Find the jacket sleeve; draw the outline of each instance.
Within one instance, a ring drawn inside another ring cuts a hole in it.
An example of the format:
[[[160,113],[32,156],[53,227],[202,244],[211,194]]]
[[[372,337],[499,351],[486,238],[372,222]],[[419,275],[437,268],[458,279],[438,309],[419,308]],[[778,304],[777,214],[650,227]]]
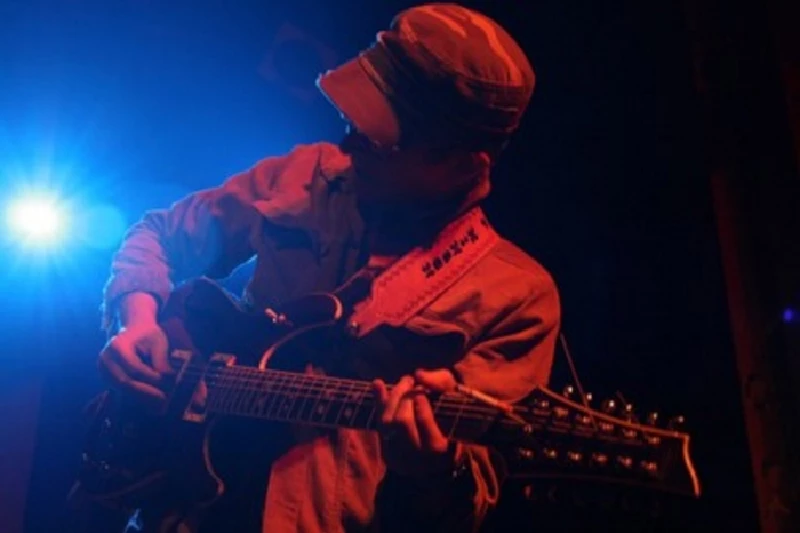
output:
[[[549,379],[560,323],[560,304],[557,288],[548,275],[527,298],[504,317],[455,365],[454,372],[461,383],[507,402],[516,402],[528,396],[537,385],[545,385]],[[443,532],[473,532],[479,529],[489,511],[497,504],[503,475],[494,455],[486,446],[464,445],[461,471],[449,473],[440,479],[408,480],[388,471],[379,493],[379,498],[382,532],[421,530]]]
[[[155,296],[159,304],[163,304],[175,284],[192,277],[203,275],[221,278],[254,255],[254,241],[263,217],[271,214],[276,218],[300,218],[309,203],[310,183],[323,155],[330,157],[333,149],[317,145],[305,145],[296,148],[287,155],[263,159],[248,170],[229,178],[220,186],[192,193],[166,209],[151,211],[129,229],[119,249],[113,257],[110,277],[105,286],[102,306],[104,328],[111,328],[116,317],[116,306],[121,296],[133,292],[146,292]]]

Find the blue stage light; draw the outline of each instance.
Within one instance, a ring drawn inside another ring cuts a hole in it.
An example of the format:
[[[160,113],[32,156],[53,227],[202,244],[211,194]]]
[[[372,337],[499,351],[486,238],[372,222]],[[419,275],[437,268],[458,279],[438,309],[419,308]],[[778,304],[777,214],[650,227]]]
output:
[[[6,217],[9,232],[11,237],[16,241],[20,241],[26,245],[37,246],[51,246],[57,244],[67,234],[68,218],[64,208],[60,207],[58,202],[51,198],[35,196],[21,198],[10,203],[7,208]]]

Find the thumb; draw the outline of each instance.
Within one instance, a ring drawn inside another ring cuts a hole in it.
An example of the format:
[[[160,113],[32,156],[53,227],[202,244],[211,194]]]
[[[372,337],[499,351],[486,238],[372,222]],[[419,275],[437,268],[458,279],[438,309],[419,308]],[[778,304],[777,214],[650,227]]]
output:
[[[415,373],[415,381],[426,388],[439,392],[455,390],[457,383],[453,374],[448,369],[424,370],[419,369]]]
[[[145,343],[145,348],[148,352],[153,368],[160,373],[164,375],[168,375],[174,372],[169,359],[169,342],[166,336],[162,330],[158,329],[150,333]]]

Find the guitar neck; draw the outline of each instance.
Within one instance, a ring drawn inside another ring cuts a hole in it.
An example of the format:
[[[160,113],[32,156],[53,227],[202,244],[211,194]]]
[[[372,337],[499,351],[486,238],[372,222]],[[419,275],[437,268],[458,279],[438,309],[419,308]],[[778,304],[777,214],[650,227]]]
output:
[[[372,384],[368,382],[324,376],[234,366],[208,370],[205,378],[209,389],[207,407],[210,413],[271,421],[289,422],[320,427],[376,430],[380,421],[377,400]],[[468,442],[495,443],[502,438],[505,429],[519,428],[503,416],[498,410],[470,397],[455,393],[444,393],[430,399],[435,418],[445,435],[450,439]]]

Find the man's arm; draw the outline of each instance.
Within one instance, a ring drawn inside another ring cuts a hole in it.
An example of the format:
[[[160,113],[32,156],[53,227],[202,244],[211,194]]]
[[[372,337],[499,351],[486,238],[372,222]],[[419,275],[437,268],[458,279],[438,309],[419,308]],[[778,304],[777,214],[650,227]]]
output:
[[[111,275],[105,286],[103,304],[105,328],[110,328],[116,319],[137,318],[125,315],[143,312],[155,304],[155,312],[163,304],[175,284],[183,280],[200,275],[223,277],[254,254],[253,241],[259,228],[265,204],[270,210],[288,215],[299,214],[307,204],[308,188],[321,157],[330,158],[334,153],[329,146],[311,145],[297,147],[287,155],[264,159],[248,170],[229,178],[221,186],[190,194],[167,209],[151,211],[129,229],[112,262]]]
[[[526,397],[538,385],[544,385],[548,381],[560,325],[560,304],[557,290],[550,277],[545,277],[533,293],[511,311],[479,342],[455,365],[454,372],[458,381],[468,386],[505,401],[516,402]],[[383,532],[412,530],[469,532],[477,530],[490,509],[496,505],[500,492],[501,478],[486,446],[462,445],[455,468],[422,478],[408,478],[388,470],[379,491],[377,504]]]

